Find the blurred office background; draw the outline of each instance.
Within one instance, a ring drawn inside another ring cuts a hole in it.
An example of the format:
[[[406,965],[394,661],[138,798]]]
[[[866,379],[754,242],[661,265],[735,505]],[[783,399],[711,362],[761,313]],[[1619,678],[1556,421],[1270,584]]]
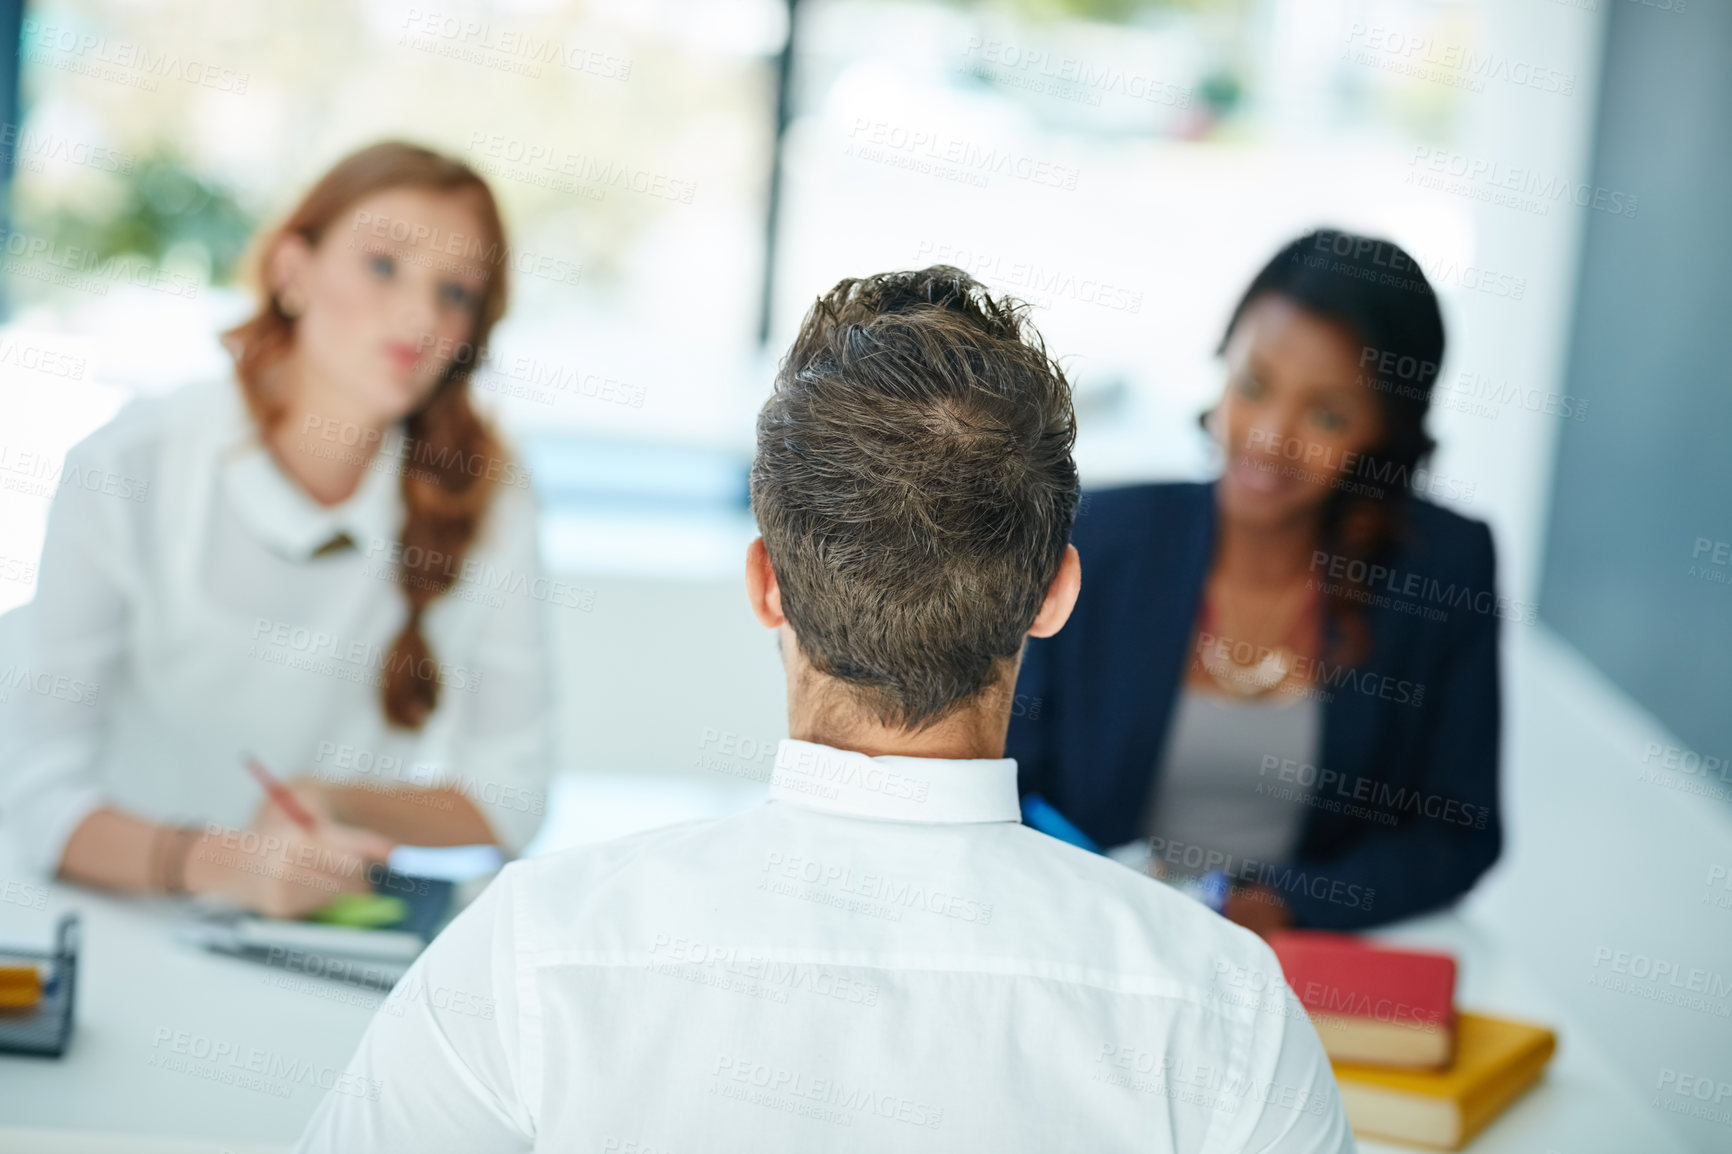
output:
[[[734,578],[750,527],[742,485],[754,416],[780,349],[813,296],[847,274],[949,261],[1035,303],[1039,325],[1076,379],[1086,481],[1206,475],[1212,465],[1194,419],[1221,386],[1214,350],[1229,309],[1250,276],[1284,240],[1321,223],[1391,237],[1414,253],[1443,296],[1452,347],[1432,425],[1441,444],[1432,489],[1495,526],[1508,596],[1534,598],[1560,431],[1581,415],[1566,362],[1583,234],[1598,211],[1576,204],[1590,174],[1604,13],[1539,0],[1515,5],[1404,0],[1001,0],[992,4],[863,0],[529,0],[453,9],[388,2],[310,4],[288,29],[259,8],[185,0],[55,0],[23,9],[5,285],[13,325],[81,350],[82,385],[113,402],[226,368],[214,334],[246,309],[244,245],[339,155],[382,136],[408,136],[472,160],[505,202],[519,255],[514,304],[478,383],[531,463],[545,505],[549,561],[595,578],[705,584]],[[1666,217],[1651,173],[1619,191],[1619,206],[1649,191],[1639,215],[1606,220],[1609,232],[1635,233]],[[8,510],[8,540],[30,540],[44,505]],[[70,404],[69,434],[107,415],[99,404]],[[622,740],[599,751],[622,757],[642,746]],[[626,603],[598,597],[598,619]],[[0,605],[29,595],[14,581]]]
[[[1076,381],[1085,482],[1208,476],[1214,464],[1194,420],[1221,387],[1214,350],[1236,294],[1281,242],[1324,223],[1391,238],[1412,251],[1441,294],[1451,343],[1432,415],[1436,499],[1493,524],[1505,596],[1538,607],[1538,624],[1506,621],[1510,849],[1472,902],[1539,977],[1561,989],[1636,1089],[1677,1067],[1731,1081],[1724,1018],[1586,989],[1596,949],[1639,949],[1732,977],[1731,914],[1703,880],[1732,861],[1732,711],[1723,706],[1732,677],[1732,407],[1720,317],[1732,286],[1726,141],[1732,140],[1732,5],[1672,0],[504,0],[490,4],[307,1],[294,10],[207,0],[50,0],[0,4],[0,34],[18,36],[18,68],[5,87],[4,345],[0,349],[0,469],[27,479],[126,400],[226,370],[215,334],[247,309],[245,243],[340,155],[383,136],[408,137],[468,159],[491,179],[515,235],[514,303],[476,383],[534,472],[548,565],[596,593],[589,611],[557,609],[564,769],[581,774],[687,775],[727,793],[760,780],[785,722],[775,649],[746,613],[738,573],[752,529],[744,492],[753,421],[779,353],[811,298],[846,274],[950,262],[1026,299]],[[48,501],[16,484],[0,492],[0,610],[29,599]],[[1700,1149],[1725,1148],[1724,1124],[1666,1115]]]

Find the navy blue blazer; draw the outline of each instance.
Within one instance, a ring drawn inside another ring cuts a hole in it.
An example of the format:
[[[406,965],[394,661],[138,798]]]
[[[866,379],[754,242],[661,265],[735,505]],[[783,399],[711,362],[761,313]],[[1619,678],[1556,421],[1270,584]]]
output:
[[[1210,862],[1243,881],[1266,884],[1281,894],[1300,926],[1358,929],[1444,906],[1468,890],[1501,852],[1498,789],[1500,711],[1498,621],[1510,608],[1495,596],[1494,550],[1487,526],[1416,498],[1409,502],[1408,532],[1388,558],[1362,611],[1370,648],[1358,665],[1317,667],[1324,711],[1317,762],[1265,767],[1271,789],[1314,788],[1293,861],[1285,863]],[[1021,791],[1038,793],[1103,846],[1137,839],[1184,674],[1213,548],[1216,508],[1213,484],[1146,484],[1087,493],[1072,536],[1082,562],[1082,591],[1070,621],[1052,638],[1029,640],[1018,684],[1006,755],[1017,759]],[[1331,560],[1314,558],[1313,576],[1329,583]],[[1204,851],[1162,846],[1160,852],[1197,855]]]

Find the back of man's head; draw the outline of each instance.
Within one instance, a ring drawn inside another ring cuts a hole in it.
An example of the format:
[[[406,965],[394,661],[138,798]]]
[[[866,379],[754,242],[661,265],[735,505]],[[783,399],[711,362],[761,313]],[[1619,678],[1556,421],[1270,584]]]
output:
[[[843,281],[813,305],[777,375],[774,392],[759,415],[751,488],[753,506],[780,592],[783,612],[812,668],[846,685],[864,715],[883,725],[916,731],[943,720],[993,687],[1010,668],[1064,558],[1078,502],[1079,484],[1071,454],[1076,432],[1069,385],[1016,301],[995,299],[961,269],[938,266]]]

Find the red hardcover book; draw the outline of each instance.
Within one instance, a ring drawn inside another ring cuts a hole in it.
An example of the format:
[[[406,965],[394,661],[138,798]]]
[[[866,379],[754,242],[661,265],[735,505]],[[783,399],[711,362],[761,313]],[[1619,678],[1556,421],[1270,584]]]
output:
[[[1453,1056],[1455,1030],[1454,995],[1457,963],[1447,954],[1386,947],[1344,934],[1289,930],[1270,939],[1287,982],[1309,1014],[1331,1060],[1372,1065],[1430,1068],[1446,1066]]]

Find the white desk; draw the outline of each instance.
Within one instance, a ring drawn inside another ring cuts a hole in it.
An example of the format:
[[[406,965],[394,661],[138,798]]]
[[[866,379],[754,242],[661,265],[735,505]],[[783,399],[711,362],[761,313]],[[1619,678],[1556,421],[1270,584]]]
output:
[[[1394,943],[1447,950],[1458,959],[1457,1006],[1551,1026],[1558,1036],[1557,1050],[1542,1081],[1465,1148],[1473,1154],[1685,1154],[1689,1148],[1669,1129],[1580,1027],[1573,1026],[1555,1000],[1468,917],[1451,912],[1397,924],[1373,935]],[[1411,1148],[1361,1140],[1361,1152],[1407,1151]]]
[[[62,910],[78,910],[82,923],[74,1040],[62,1060],[0,1055],[0,1149],[46,1149],[5,1128],[53,1128],[178,1139],[181,1150],[234,1150],[236,1142],[286,1146],[302,1128],[335,1073],[343,1069],[381,996],[307,977],[288,989],[275,984],[290,976],[246,961],[209,954],[173,940],[174,907],[166,901],[125,901],[69,887],[52,886],[45,912],[0,907],[0,940],[48,942],[53,921]],[[191,1060],[174,1052],[177,1035],[185,1033],[187,1047],[238,1055],[191,1062],[197,1072],[163,1065],[168,1059]],[[216,1078],[246,1079],[253,1047],[264,1052],[254,1084],[228,1084]],[[59,1149],[94,1151],[111,1147],[86,1143]]]
[[[0,1056],[0,1149],[65,1154],[200,1152],[246,1154],[285,1149],[306,1122],[329,1080],[343,1068],[381,996],[315,979],[299,979],[237,959],[208,955],[172,939],[173,905],[163,901],[120,901],[74,888],[54,886],[44,912],[0,905],[0,942],[25,937],[46,944],[54,918],[65,908],[82,912],[84,937],[79,978],[76,1037],[64,1060]],[[1467,1007],[1547,1022],[1559,1033],[1559,1049],[1545,1081],[1468,1148],[1476,1154],[1684,1154],[1684,1148],[1579,1030],[1467,918],[1445,914],[1390,929],[1387,938],[1450,949],[1460,960],[1460,1003]],[[761,788],[744,783],[673,779],[653,781],[598,775],[560,780],[542,849],[741,807],[761,794]],[[224,1069],[231,1078],[246,1074],[246,1059],[197,1062],[198,1073],[160,1066],[181,1034],[200,1048],[227,1045],[234,1054],[258,1048],[256,1084],[240,1086],[202,1076]],[[1401,1149],[1363,1142],[1366,1152]]]

